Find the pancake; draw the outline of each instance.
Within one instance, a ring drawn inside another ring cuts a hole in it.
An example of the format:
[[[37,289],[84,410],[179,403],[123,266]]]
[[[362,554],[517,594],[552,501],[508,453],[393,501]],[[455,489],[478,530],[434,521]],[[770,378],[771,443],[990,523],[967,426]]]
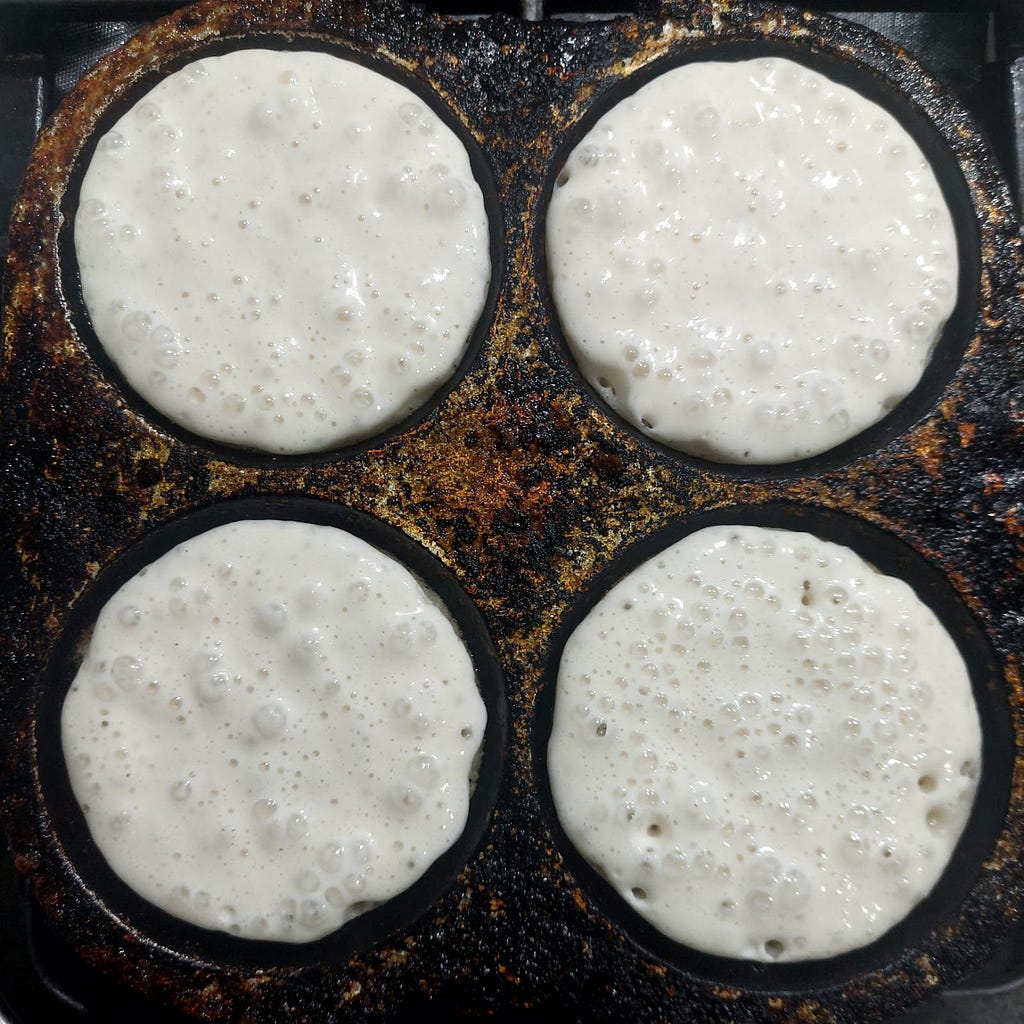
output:
[[[336,528],[289,521],[255,520],[223,525],[180,544],[127,581],[103,608],[62,709],[62,741],[71,783],[98,848],[119,877],[145,899],[187,922],[247,938],[299,942],[317,939],[405,890],[458,839],[464,828],[487,716],[470,656],[446,611],[399,562],[356,537]]]
[[[846,87],[785,58],[725,62],[701,61],[664,72],[604,114],[573,149],[553,189],[545,226],[551,293],[569,347],[589,385],[631,426],[671,448],[724,463],[773,464],[803,459],[839,446],[885,417],[919,382],[958,296],[958,251],[952,218],[934,173],[916,142],[884,108]]]
[[[212,441],[279,454],[298,454],[342,447],[384,430],[421,407],[456,372],[483,306],[491,273],[487,217],[464,144],[413,91],[375,71],[325,53],[243,49],[194,62],[163,79],[100,139],[83,179],[74,237],[85,303],[101,347],[136,393],[174,424]]]
[[[641,565],[609,590],[574,630],[561,655],[547,764],[558,818],[574,846],[640,915],[673,940],[715,955],[755,961],[810,960],[838,955],[871,943],[908,914],[931,891],[949,861],[972,808],[981,762],[981,729],[967,669],[955,643],[906,583],[875,570],[850,549],[803,533],[747,526],[720,526],[697,531]]]

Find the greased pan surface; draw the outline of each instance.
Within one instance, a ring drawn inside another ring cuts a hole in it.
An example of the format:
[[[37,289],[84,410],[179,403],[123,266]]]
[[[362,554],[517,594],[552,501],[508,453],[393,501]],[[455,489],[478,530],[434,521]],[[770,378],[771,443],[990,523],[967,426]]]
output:
[[[555,1007],[589,1021],[881,1021],[970,971],[1019,918],[1021,907],[1021,607],[1021,278],[1018,229],[1006,187],[982,138],[958,104],[908,57],[877,37],[833,18],[769,5],[667,5],[606,23],[524,22],[504,16],[459,22],[397,4],[200,3],[161,20],[98,64],[70,94],[40,137],[12,218],[3,363],[3,565],[12,596],[3,610],[4,819],[17,862],[49,916],[84,958],[126,985],[205,1020],[399,1020],[428,1002],[456,1014],[521,1013]],[[981,789],[965,836],[934,895],[890,934],[856,954],[802,965],[743,965],[699,954],[661,939],[628,913],[576,855],[555,823],[544,773],[554,668],[565,634],[609,583],[661,544],[710,522],[752,522],[806,529],[845,543],[912,584],[958,640],[972,673],[986,737]],[[232,941],[175,923],[132,898],[96,857],[69,795],[54,722],[90,619],[117,580],[180,538],[228,518],[269,514],[336,522],[392,548],[451,599],[472,645],[491,715],[483,772],[466,834],[451,857],[394,907],[307,948]],[[467,139],[490,207],[496,277],[474,343],[455,380],[422,414],[355,448],[304,458],[275,458],[210,446],[160,419],[128,390],[97,351],[80,301],[70,243],[78,181],[98,134],[161,74],[201,55],[245,45],[326,49],[368,63],[417,89]],[[543,252],[544,211],[560,161],[596,116],[660,68],[693,59],[784,54],[862,89],[897,114],[932,159],[956,219],[963,259],[960,302],[925,381],[889,418],[839,450],[787,467],[716,467],[659,447],[630,431],[591,394],[572,365],[547,293]]]

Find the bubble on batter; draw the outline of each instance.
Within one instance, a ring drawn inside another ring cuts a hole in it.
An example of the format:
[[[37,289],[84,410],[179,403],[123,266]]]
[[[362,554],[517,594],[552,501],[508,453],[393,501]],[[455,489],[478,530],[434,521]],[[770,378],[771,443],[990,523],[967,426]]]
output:
[[[932,169],[916,143],[888,112],[851,89],[781,57],[764,61],[696,62],[662,73],[601,117],[569,155],[553,189],[545,226],[550,285],[563,331],[586,379],[624,419],[661,443],[698,456],[733,463],[785,463],[827,451],[882,419],[917,385],[956,302],[957,243],[952,218]]]
[[[936,883],[965,825],[976,793],[981,731],[967,670],[953,640],[904,582],[877,572],[850,549],[801,533],[745,526],[702,529],[644,563],[608,591],[571,635],[561,657],[547,763],[559,821],[574,844],[642,915],[673,939],[718,955],[769,962],[826,957],[862,947],[907,915]]]
[[[255,617],[258,629],[262,632],[268,634],[279,633],[287,627],[289,618],[287,604],[272,601],[261,605],[256,610]]]
[[[102,609],[62,712],[62,739],[69,775],[93,838],[114,871],[147,900],[193,923],[243,937],[302,942],[317,939],[409,887],[459,837],[465,823],[487,717],[472,661],[452,620],[410,572],[389,556],[342,530],[302,523],[258,519],[219,527],[177,546],[129,580]],[[201,619],[176,613],[177,601],[203,610]]]
[[[283,735],[288,725],[288,709],[283,699],[279,698],[273,701],[263,705],[254,712],[252,717],[253,723],[257,731],[263,738],[274,739]]]
[[[74,237],[86,307],[100,343],[130,385],[157,410],[189,431],[228,444],[277,453],[311,453],[354,442],[385,429],[417,410],[455,372],[481,313],[491,274],[489,232],[483,197],[464,145],[436,114],[405,87],[361,65],[324,53],[241,49],[188,66],[164,78],[101,139],[83,180]],[[429,321],[415,360],[395,356],[392,337],[398,321]],[[358,376],[338,367],[337,352],[356,341],[361,346]],[[210,357],[226,357],[232,373],[211,372]]]
[[[140,658],[130,655],[121,655],[114,659],[111,665],[111,676],[116,685],[121,689],[126,691],[133,690],[141,685],[143,667]]]

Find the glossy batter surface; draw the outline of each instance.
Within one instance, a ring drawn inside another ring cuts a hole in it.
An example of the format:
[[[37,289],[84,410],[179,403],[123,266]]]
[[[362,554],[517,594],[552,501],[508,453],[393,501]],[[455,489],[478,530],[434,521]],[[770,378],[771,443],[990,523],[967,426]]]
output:
[[[307,523],[261,520],[224,525],[181,544],[129,580],[104,606],[62,712],[63,745],[73,788],[101,853],[123,880],[151,902],[187,921],[242,936],[296,942],[318,938],[410,886],[463,832],[487,716],[470,657],[448,614],[401,564],[348,532]]]
[[[312,452],[349,444],[388,427],[419,407],[454,374],[484,304],[490,273],[487,216],[464,144],[411,90],[363,66],[324,53],[244,49],[195,62],[162,80],[100,140],[84,178],[74,230],[85,303],[101,344],[133,389],[171,421],[211,440],[277,453]]]
[[[554,188],[545,227],[552,295],[566,338],[588,382],[633,426],[664,444],[709,459],[732,463],[784,463],[827,451],[879,421],[916,386],[955,303],[958,285],[958,254],[952,219],[934,174],[917,144],[886,109],[792,60],[775,58],[732,62],[695,62],[663,73],[603,115],[572,152]]]
[[[971,811],[981,760],[980,724],[966,668],[953,639],[904,582],[878,573],[851,550],[802,533],[751,527],[713,527],[696,532],[639,567],[611,589],[573,632],[562,654],[549,754],[550,781],[560,822],[576,847],[639,913],[672,939],[711,953],[749,960],[800,960],[833,956],[876,940],[930,892],[944,869]]]

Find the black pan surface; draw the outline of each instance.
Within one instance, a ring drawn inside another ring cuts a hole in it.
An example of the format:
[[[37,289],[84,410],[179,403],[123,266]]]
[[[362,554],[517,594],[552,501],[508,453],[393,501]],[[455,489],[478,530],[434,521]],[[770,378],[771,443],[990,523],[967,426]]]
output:
[[[432,1006],[458,1016],[530,1014],[550,1005],[578,1019],[647,1022],[881,1022],[977,969],[1021,916],[1021,659],[1024,643],[1021,487],[1022,327],[1019,227],[1005,182],[982,134],[961,105],[911,58],[878,36],[838,19],[765,3],[660,4],[613,20],[528,22],[506,15],[455,21],[403,3],[200,2],[156,22],[102,61],[75,86],[39,138],[11,219],[0,408],[3,573],[13,582],[0,621],[4,820],[17,865],[54,927],[89,964],[159,1003],[206,1021],[399,1021]],[[871,946],[835,960],[793,965],[741,965],[666,942],[631,915],[574,852],[556,824],[544,774],[553,667],[567,631],[606,585],[656,546],[709,522],[753,522],[809,529],[855,547],[884,569],[907,577],[961,642],[986,727],[981,799],[937,891],[902,924]],[[56,735],[55,717],[91,616],[114,582],[177,538],[223,517],[279,514],[342,522],[395,546],[462,607],[494,722],[470,828],[457,850],[405,901],[306,949],[237,942],[171,921],[135,899],[101,863],[70,798]],[[490,205],[497,276],[472,349],[453,383],[420,414],[362,445],[309,458],[275,458],[208,445],[155,415],[118,379],[92,340],[69,247],[77,183],[97,133],[159,75],[196,56],[239,45],[325,48],[383,68],[422,93],[467,140]],[[866,91],[898,115],[932,159],[955,217],[963,259],[960,302],[921,386],[883,422],[837,451],[787,467],[713,465],[657,446],[628,428],[591,393],[572,364],[547,292],[542,229],[548,194],[566,151],[598,114],[665,65],[757,53],[785,54]]]

